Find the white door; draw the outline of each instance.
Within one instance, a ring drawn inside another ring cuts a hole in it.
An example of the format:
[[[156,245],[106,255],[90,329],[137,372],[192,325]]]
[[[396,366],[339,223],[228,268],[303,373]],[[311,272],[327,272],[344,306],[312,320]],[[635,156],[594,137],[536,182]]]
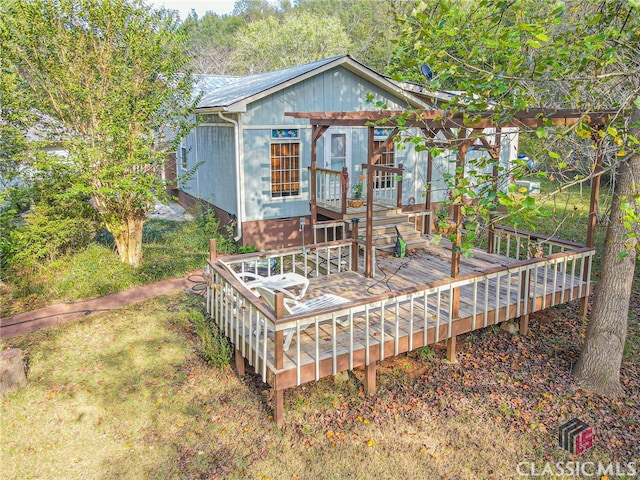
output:
[[[351,153],[352,143],[351,128],[338,128],[330,127],[325,134],[325,143],[324,168],[330,170],[340,172],[346,166],[349,173],[349,183],[353,183],[352,177],[352,164],[351,166],[352,157]],[[340,198],[340,190],[341,186],[339,176],[334,181],[332,176],[332,181],[326,183],[326,194],[328,199],[336,199]]]

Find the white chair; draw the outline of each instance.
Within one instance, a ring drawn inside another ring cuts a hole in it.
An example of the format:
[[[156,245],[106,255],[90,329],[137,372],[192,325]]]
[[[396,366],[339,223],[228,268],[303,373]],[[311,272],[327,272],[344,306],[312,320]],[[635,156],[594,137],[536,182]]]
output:
[[[312,298],[303,302],[292,298],[284,298],[283,304],[286,315],[292,315],[304,313],[316,310],[322,310],[331,308],[349,303],[349,299],[337,295],[329,294],[323,294],[319,296]],[[276,291],[264,286],[258,286],[257,290],[261,298],[275,311],[276,305]],[[290,346],[296,328],[291,328],[284,330],[285,339],[284,344],[284,351],[288,350]],[[300,328],[304,329],[313,324],[314,321],[306,323],[301,323]],[[343,326],[348,325],[348,318],[345,320],[339,320],[336,322]],[[320,321],[332,320],[332,316],[330,315],[325,318],[318,319]]]
[[[301,300],[305,295],[309,285],[309,280],[303,276],[293,272],[278,274],[266,277],[252,272],[236,272],[232,266],[220,260],[217,261],[225,267],[227,271],[233,275],[236,280],[243,284],[253,293],[257,296],[260,296],[257,290],[258,287],[267,287],[275,291],[279,291],[283,293],[288,297],[295,300]]]

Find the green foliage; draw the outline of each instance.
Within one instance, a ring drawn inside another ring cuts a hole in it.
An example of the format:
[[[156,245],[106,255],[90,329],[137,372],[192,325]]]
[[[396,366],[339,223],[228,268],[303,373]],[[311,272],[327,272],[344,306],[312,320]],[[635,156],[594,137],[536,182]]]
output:
[[[102,223],[114,236],[121,259],[136,265],[140,262],[140,244],[129,240],[140,234],[144,217],[164,191],[160,175],[167,153],[190,126],[185,120],[196,103],[192,91],[193,80],[186,67],[188,60],[183,54],[183,45],[187,38],[172,15],[163,10],[152,10],[140,0],[63,0],[56,2],[45,0],[18,0],[10,4],[10,11],[0,21],[4,56],[11,71],[19,75],[22,89],[34,98],[34,106],[51,120],[41,135],[50,135],[69,152],[67,158],[58,158],[57,164],[72,165],[74,169],[72,192],[92,198]],[[55,161],[51,159],[40,169],[55,168]]]
[[[200,354],[207,363],[217,368],[223,368],[228,366],[233,352],[232,347],[228,340],[219,330],[215,323],[201,311],[191,310],[188,317],[200,342],[198,349]]]
[[[248,24],[238,32],[237,41],[237,48],[234,54],[235,70],[241,73],[257,73],[289,67],[314,61],[346,53],[349,49],[349,39],[338,19],[330,17],[321,17],[306,13],[292,13],[285,14],[282,18],[270,17]]]
[[[180,277],[189,272],[201,269],[208,257],[208,245],[205,241],[205,234],[196,222],[183,222],[160,220],[151,220],[145,224],[143,238],[144,261],[141,267],[134,268],[119,261],[114,249],[112,236],[104,231],[100,232],[86,248],[64,254],[52,262],[46,261],[36,262],[29,267],[15,262],[15,269],[4,269],[4,288],[0,297],[0,308],[6,314],[32,309],[51,303],[89,298],[114,293],[130,287],[168,278]],[[202,238],[197,246],[189,242],[194,238]],[[223,231],[217,234],[222,237]]]
[[[236,253],[238,249],[237,243],[233,239],[233,225],[221,226],[219,220],[216,215],[214,210],[210,209],[201,208],[196,211],[195,217],[195,221],[198,226],[198,235],[192,238],[194,247],[204,249],[208,251],[211,238],[215,239],[217,251],[224,254]]]

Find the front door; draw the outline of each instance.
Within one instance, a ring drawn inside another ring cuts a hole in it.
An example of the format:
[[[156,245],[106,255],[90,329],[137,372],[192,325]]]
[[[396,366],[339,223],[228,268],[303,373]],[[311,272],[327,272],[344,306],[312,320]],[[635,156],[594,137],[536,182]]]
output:
[[[351,178],[352,172],[352,167],[351,163],[352,159],[351,150],[352,145],[351,128],[338,128],[330,127],[325,134],[325,142],[324,168],[332,171],[341,172],[343,167],[347,167],[350,178],[349,182],[353,183]],[[340,198],[340,179],[338,176],[334,181],[328,182],[326,186],[326,194],[328,199],[336,199]]]

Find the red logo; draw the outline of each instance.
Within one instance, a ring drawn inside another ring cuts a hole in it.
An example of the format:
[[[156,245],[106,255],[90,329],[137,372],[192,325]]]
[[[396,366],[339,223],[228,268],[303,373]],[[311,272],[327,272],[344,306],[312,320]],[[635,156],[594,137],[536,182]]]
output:
[[[572,419],[559,427],[559,446],[573,454],[579,454],[593,447],[593,438],[594,432],[593,428],[582,421],[578,419]]]

